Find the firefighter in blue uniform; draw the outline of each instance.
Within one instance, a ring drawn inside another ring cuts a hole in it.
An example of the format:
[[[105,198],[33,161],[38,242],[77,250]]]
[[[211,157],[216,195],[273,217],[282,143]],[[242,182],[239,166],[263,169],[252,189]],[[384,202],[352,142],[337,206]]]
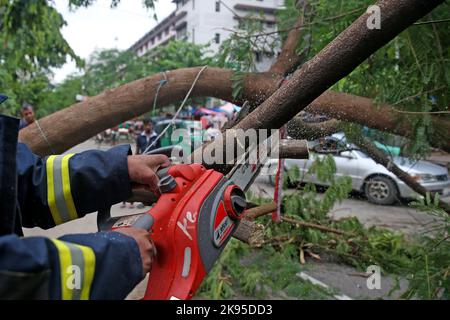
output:
[[[167,158],[163,156],[130,156],[130,146],[121,145],[108,151],[88,151],[75,155],[69,154],[41,158],[33,154],[26,145],[17,142],[19,119],[0,115],[0,299],[123,299],[143,278],[150,269],[154,248],[147,231],[129,228],[116,232],[101,232],[90,234],[67,235],[57,239],[38,237],[22,237],[22,227],[39,227],[47,229],[127,199],[131,194],[131,183],[140,183],[154,189],[158,179],[154,173],[160,165],[167,165]],[[7,97],[0,95],[0,102]]]

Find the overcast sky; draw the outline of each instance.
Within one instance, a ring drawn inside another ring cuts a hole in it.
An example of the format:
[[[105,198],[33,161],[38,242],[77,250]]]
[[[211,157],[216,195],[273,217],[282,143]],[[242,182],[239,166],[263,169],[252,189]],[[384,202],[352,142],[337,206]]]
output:
[[[142,0],[122,0],[118,7],[114,9],[110,8],[111,0],[97,0],[91,7],[78,9],[74,12],[71,12],[68,7],[68,0],[54,0],[55,6],[60,13],[62,14],[68,25],[62,29],[63,35],[77,55],[85,59],[95,50],[109,48],[127,49],[154,26],[158,23],[153,18],[153,14],[145,9],[142,4]],[[156,4],[156,13],[160,22],[163,19],[175,9],[175,6],[171,0],[159,0]],[[60,82],[68,75],[77,71],[74,61],[69,61],[63,68],[55,70],[54,82]]]

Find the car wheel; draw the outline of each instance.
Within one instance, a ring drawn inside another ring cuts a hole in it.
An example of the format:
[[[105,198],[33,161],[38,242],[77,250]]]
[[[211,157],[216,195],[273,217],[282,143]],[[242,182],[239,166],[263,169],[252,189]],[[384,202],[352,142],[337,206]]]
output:
[[[382,205],[388,205],[392,204],[396,202],[398,198],[398,191],[396,186],[394,182],[390,179],[386,177],[380,176],[375,176],[366,181],[364,189],[365,195],[369,202]]]

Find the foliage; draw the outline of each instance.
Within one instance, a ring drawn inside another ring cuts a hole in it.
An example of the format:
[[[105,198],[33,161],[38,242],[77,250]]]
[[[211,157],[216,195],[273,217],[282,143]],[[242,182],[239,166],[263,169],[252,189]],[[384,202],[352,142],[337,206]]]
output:
[[[52,86],[50,82],[52,75],[51,68],[57,68],[62,66],[68,58],[75,60],[78,66],[82,67],[84,63],[74,52],[62,35],[61,28],[67,24],[62,17],[53,6],[53,0],[0,0],[0,86],[2,93],[6,93],[10,98],[6,103],[2,104],[1,112],[16,115],[22,104],[26,102],[36,106],[49,103],[46,92],[50,90]],[[74,10],[79,7],[86,7],[92,4],[96,0],[69,0],[69,6]],[[143,5],[150,9],[154,9],[154,0],[144,0]],[[120,0],[111,0],[111,7],[115,7],[119,4]],[[39,114],[48,114],[43,109]]]
[[[219,66],[232,69],[236,71],[245,72],[253,72],[257,71],[257,54],[261,57],[265,56],[269,57],[273,57],[276,51],[280,46],[280,38],[275,34],[252,37],[255,34],[262,34],[266,29],[263,19],[263,13],[253,12],[244,17],[238,19],[239,21],[235,31],[234,30],[226,40],[222,42],[217,58]]]
[[[330,293],[321,291],[316,287],[297,281],[296,274],[304,268],[300,261],[300,252],[311,252],[315,257],[319,256],[323,259],[331,259],[351,265],[364,272],[369,265],[377,265],[381,267],[384,274],[393,274],[408,280],[410,286],[400,297],[404,299],[418,298],[423,299],[450,299],[450,272],[449,265],[450,257],[449,224],[434,236],[421,236],[411,241],[407,241],[402,234],[374,227],[367,229],[355,218],[332,221],[328,218],[319,218],[314,215],[314,221],[319,224],[347,232],[349,236],[343,236],[312,229],[300,227],[285,223],[273,223],[266,217],[258,221],[266,225],[266,243],[262,248],[250,250],[246,245],[235,241],[230,244],[202,286],[200,295],[215,299],[236,297],[241,294],[248,296],[263,298],[273,298],[272,292],[285,293],[289,298],[312,299],[330,298]],[[286,214],[301,220],[311,221],[311,217],[307,217],[287,210]],[[292,196],[284,200],[286,207],[292,207],[289,202],[298,200],[301,196],[297,195],[296,200]]]

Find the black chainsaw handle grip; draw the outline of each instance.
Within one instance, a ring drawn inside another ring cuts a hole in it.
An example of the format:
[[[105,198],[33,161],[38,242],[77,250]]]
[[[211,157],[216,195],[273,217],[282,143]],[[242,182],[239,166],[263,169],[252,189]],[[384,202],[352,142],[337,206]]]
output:
[[[177,145],[172,145],[168,146],[155,149],[145,154],[148,155],[158,155],[160,154],[165,155],[170,158],[173,156],[173,151],[176,150],[177,150],[180,156],[182,156],[183,149],[181,146]]]

